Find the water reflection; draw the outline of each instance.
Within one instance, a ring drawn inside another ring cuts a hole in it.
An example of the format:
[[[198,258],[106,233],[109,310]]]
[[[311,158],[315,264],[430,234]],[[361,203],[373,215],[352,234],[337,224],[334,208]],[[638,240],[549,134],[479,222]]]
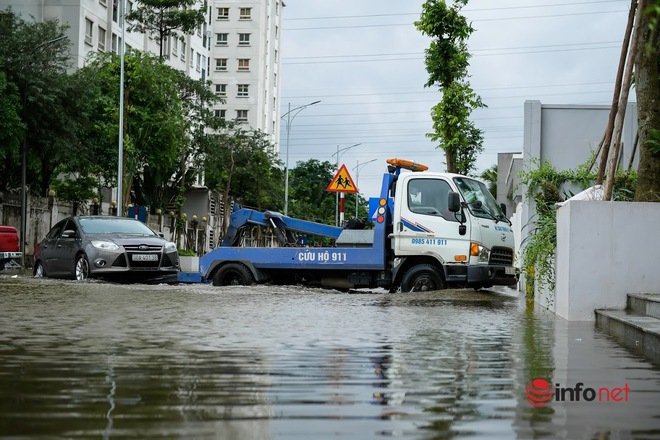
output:
[[[130,286],[0,277],[0,435],[5,437],[112,438],[185,438],[274,439],[340,437],[362,439],[392,436],[411,438],[589,438],[605,433],[627,438],[660,438],[653,422],[659,417],[660,375],[657,369],[595,333],[591,325],[570,325],[543,313],[529,314],[515,295],[458,291],[407,294],[340,294],[327,291],[269,287],[219,289],[208,286]],[[632,391],[629,405],[556,402],[542,409],[528,404],[524,386],[537,376],[566,385],[580,381],[606,387],[628,382]],[[617,416],[606,415],[616,409]]]

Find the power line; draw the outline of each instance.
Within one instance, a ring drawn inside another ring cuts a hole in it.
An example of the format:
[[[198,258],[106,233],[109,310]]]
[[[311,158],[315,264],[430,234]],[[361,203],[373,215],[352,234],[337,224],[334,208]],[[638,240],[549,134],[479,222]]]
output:
[[[505,17],[481,19],[472,19],[471,22],[486,22],[512,20],[533,19],[538,19],[553,18],[573,16],[596,15],[602,14],[621,13],[629,12],[626,10],[615,10],[611,11],[576,12],[574,13],[544,15],[511,17]],[[393,23],[389,24],[380,24],[358,25],[330,26],[323,26],[299,28],[286,28],[287,32],[297,31],[314,30],[347,29],[369,28],[386,27],[391,27],[412,26],[412,23]]]
[[[461,10],[464,12],[489,12],[501,10],[528,9],[536,9],[544,7],[557,7],[568,6],[589,5],[603,3],[625,3],[621,0],[602,0],[604,1],[584,2],[576,2],[527,6],[515,6],[496,8],[490,8],[472,9],[468,8]],[[421,12],[413,12],[411,13],[376,14],[364,15],[340,16],[312,17],[284,18],[284,21],[320,20],[325,19],[341,19],[364,18],[390,17],[413,16],[419,16]]]

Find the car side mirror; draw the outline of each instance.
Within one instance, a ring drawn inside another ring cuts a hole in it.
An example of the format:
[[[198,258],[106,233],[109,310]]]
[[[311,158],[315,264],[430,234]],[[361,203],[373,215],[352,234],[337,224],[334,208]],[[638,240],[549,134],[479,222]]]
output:
[[[456,192],[450,191],[448,194],[448,210],[451,212],[455,212],[453,213],[459,212],[460,208],[460,198],[458,193]]]
[[[76,236],[76,231],[72,230],[65,230],[62,234],[62,238],[75,238]]]
[[[507,214],[507,209],[505,204],[503,203],[501,203],[500,206],[500,208],[502,212],[506,217]]]
[[[158,232],[158,236],[161,238],[164,238],[165,236],[163,232]]]

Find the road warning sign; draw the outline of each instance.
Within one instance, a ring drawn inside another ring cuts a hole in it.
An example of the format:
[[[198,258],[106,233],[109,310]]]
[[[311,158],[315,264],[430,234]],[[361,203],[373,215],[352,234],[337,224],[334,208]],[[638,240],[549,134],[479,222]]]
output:
[[[342,165],[326,189],[326,191],[333,192],[353,193],[357,193],[358,189],[354,183],[345,165]]]

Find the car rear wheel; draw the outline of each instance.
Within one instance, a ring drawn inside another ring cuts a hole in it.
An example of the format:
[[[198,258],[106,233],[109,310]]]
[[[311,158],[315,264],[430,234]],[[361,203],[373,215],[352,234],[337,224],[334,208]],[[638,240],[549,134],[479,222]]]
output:
[[[47,276],[42,262],[38,260],[35,264],[34,269],[34,276],[35,278],[39,278],[46,277]]]
[[[89,276],[89,264],[87,258],[85,254],[80,254],[76,259],[74,274],[75,280],[82,281],[86,280]]]
[[[216,286],[241,285],[250,285],[254,283],[254,278],[249,270],[245,265],[238,263],[229,263],[220,268],[215,275],[213,279],[213,285]]]
[[[402,292],[432,291],[435,290],[445,289],[446,287],[443,277],[433,265],[429,264],[419,264],[409,269],[402,278],[401,287]]]

